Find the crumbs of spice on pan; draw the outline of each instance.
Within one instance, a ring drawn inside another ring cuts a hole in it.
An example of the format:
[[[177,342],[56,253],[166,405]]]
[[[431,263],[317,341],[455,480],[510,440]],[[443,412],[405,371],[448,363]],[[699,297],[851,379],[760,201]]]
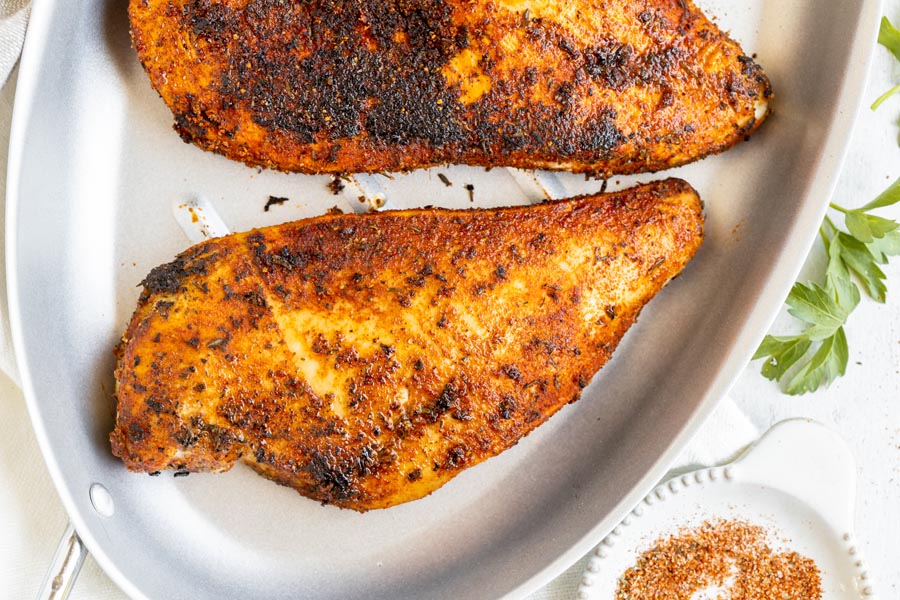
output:
[[[345,187],[342,177],[337,175],[333,175],[331,179],[327,186],[330,191],[335,195],[339,195]]]
[[[382,208],[386,203],[387,200],[383,193],[378,193],[370,196],[362,195],[358,196],[358,201],[362,204],[366,205],[370,211],[376,211]]]
[[[446,175],[442,173],[438,173],[437,176],[442,183],[447,187],[451,187],[453,185],[451,181],[448,179]]]
[[[470,202],[474,202],[474,192],[475,188],[473,184],[465,184],[465,186],[464,186],[468,193]]]
[[[336,205],[334,205],[326,211],[326,214],[333,215],[339,215],[344,214],[344,212],[341,208]]]
[[[264,211],[268,212],[271,206],[278,205],[282,205],[290,200],[286,197],[278,197],[270,195],[264,207]]]
[[[741,521],[719,520],[706,522],[695,528],[686,528],[670,536],[656,540],[619,579],[614,600],[686,600],[709,597],[724,600],[820,600],[822,596],[820,572],[814,561],[793,551],[776,551],[768,544],[769,532],[762,527]]]

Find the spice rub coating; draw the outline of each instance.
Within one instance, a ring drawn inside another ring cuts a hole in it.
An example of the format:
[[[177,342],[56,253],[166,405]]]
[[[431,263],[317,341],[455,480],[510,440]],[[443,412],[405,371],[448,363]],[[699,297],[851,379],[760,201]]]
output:
[[[175,128],[186,141],[250,165],[308,173],[399,171],[448,163],[554,169],[608,175],[655,171],[680,165],[723,150],[746,138],[765,118],[772,89],[762,69],[689,0],[609,0],[602,3],[544,0],[130,0],[132,42],[152,84],[175,115]]]
[[[432,208],[356,215],[328,215],[211,240],[195,246],[148,274],[137,308],[117,350],[117,420],[111,439],[113,452],[133,471],[225,471],[240,459],[265,476],[322,502],[362,511],[390,506],[425,496],[467,468],[508,449],[569,402],[574,402],[611,354],[646,302],[687,264],[703,240],[702,203],[687,182],[671,179],[628,190],[522,207],[457,211]]]

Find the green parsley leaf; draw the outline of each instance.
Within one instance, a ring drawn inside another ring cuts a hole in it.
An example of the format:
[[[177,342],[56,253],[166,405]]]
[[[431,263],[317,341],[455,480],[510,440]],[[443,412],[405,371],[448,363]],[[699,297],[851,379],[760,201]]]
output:
[[[861,209],[847,211],[845,215],[845,224],[852,235],[861,242],[866,243],[870,243],[876,238],[880,238],[894,230],[900,228],[900,224],[888,219],[864,213]]]
[[[789,312],[806,326],[798,335],[780,337],[767,334],[754,355],[753,360],[765,359],[760,372],[765,378],[780,382],[785,393],[794,395],[812,392],[831,383],[846,372],[849,356],[844,326],[850,314],[858,305],[861,299],[860,286],[874,300],[884,303],[886,295],[885,275],[879,265],[887,264],[889,257],[900,255],[900,223],[868,213],[874,210],[900,203],[900,178],[867,204],[858,209],[847,209],[832,203],[831,208],[843,214],[846,232],[834,224],[830,216],[826,216],[819,232],[828,256],[823,285],[815,282],[794,284],[786,300]],[[900,31],[886,18],[882,18],[878,41],[900,61]],[[900,89],[898,84],[879,98],[872,106],[873,110]]]
[[[837,304],[847,308],[848,312],[853,310],[858,304],[860,300],[859,288],[851,281],[850,272],[842,257],[843,248],[840,238],[835,237],[828,245],[829,260],[826,272],[826,288],[835,300]]]
[[[885,190],[872,201],[865,205],[860,210],[864,212],[868,212],[874,209],[890,206],[900,201],[900,179],[897,179]]]
[[[785,337],[778,337],[767,334],[752,360],[767,358],[762,367],[761,374],[769,380],[780,380],[791,367],[806,354],[812,343],[804,335]]]
[[[863,242],[842,232],[838,232],[835,239],[839,241],[841,248],[841,258],[846,265],[857,277],[868,295],[877,301],[883,303],[886,295],[886,288],[884,281],[886,277],[879,267],[874,256]]]
[[[830,385],[836,378],[845,374],[849,356],[847,342],[843,327],[839,327],[832,336],[823,339],[818,349],[807,364],[794,375],[784,390],[789,394],[798,395],[815,391],[821,387]]]
[[[900,62],[900,30],[894,27],[887,17],[883,15],[880,25],[878,39],[878,43],[888,49],[895,57]]]
[[[888,261],[888,257],[900,255],[900,229],[887,234],[881,238],[877,238],[870,243],[866,244],[866,246],[872,254],[878,264],[886,264]]]
[[[894,27],[886,17],[882,17],[878,38],[878,43],[886,48],[900,61],[900,30]],[[900,90],[900,84],[892,88],[880,96],[871,106],[871,110],[875,110],[890,97]]]
[[[786,301],[789,307],[788,312],[802,321],[810,325],[803,333],[811,340],[822,340],[831,336],[845,321],[847,316],[852,309],[839,305],[832,294],[814,282],[809,286],[797,282],[793,287]]]

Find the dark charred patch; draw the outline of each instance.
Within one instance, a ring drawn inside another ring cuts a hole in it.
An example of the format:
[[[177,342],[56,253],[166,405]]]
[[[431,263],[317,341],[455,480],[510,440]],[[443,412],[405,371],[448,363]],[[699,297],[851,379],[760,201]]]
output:
[[[236,26],[236,15],[224,5],[208,0],[197,0],[193,5],[191,10],[185,14],[185,19],[191,30],[197,37],[210,41],[222,41],[229,30]]]
[[[254,452],[254,457],[255,461],[259,464],[271,464],[274,460],[274,455],[266,451],[265,447],[261,446],[256,448]]]
[[[156,310],[164,320],[169,318],[169,309],[174,306],[174,302],[170,301],[158,301],[155,306]]]
[[[252,290],[245,293],[243,297],[245,301],[251,304],[262,308],[266,308],[267,304],[265,299],[261,291],[256,290]]]
[[[609,40],[584,52],[584,67],[588,74],[602,82],[605,86],[618,91],[622,90],[634,81],[634,77],[630,71],[630,63],[634,53],[633,48],[628,44],[621,44],[614,40]]]
[[[270,195],[267,200],[263,208],[264,212],[268,212],[272,206],[276,206],[281,205],[289,201],[288,197],[279,197]]]
[[[335,195],[339,195],[343,191],[345,186],[343,180],[340,176],[333,176],[329,182],[327,186],[330,191]]]
[[[376,448],[371,446],[364,446],[358,453],[347,456],[339,448],[333,451],[311,451],[311,460],[304,466],[304,470],[312,476],[321,489],[324,502],[346,500],[359,495],[358,480],[375,472],[381,462]]]
[[[447,454],[445,465],[451,468],[459,468],[463,466],[467,460],[468,448],[463,444],[457,444],[450,448]]]
[[[450,413],[453,419],[459,421],[463,421],[463,422],[472,420],[474,417],[471,411],[467,409],[458,408],[454,410]]]
[[[342,138],[358,135],[363,129],[377,141],[389,143],[424,141],[440,146],[462,138],[455,90],[446,86],[439,68],[469,43],[466,29],[452,24],[452,9],[443,2],[352,2],[348,0],[316,1],[287,8],[277,0],[251,0],[244,10],[231,9],[204,0],[193,5],[182,18],[197,35],[202,36],[228,61],[219,81],[220,91],[235,104],[249,109],[253,120],[261,126],[289,132],[298,143],[310,143],[321,137]],[[370,31],[381,48],[373,53],[366,44],[362,29]],[[298,60],[294,51],[298,45],[315,48],[312,54]],[[406,41],[398,45],[393,38],[401,31]]]
[[[426,422],[431,423],[436,423],[444,414],[457,407],[460,400],[465,394],[464,390],[460,388],[455,382],[450,382],[445,385],[442,391],[434,401],[432,405],[426,410],[424,414]]]
[[[501,372],[509,378],[517,382],[521,379],[521,372],[516,366],[512,365],[505,365],[501,367]]]
[[[318,333],[311,346],[312,351],[317,354],[326,355],[332,354],[335,351],[327,339],[322,333]]]
[[[199,249],[178,256],[175,260],[169,263],[155,267],[139,284],[144,287],[145,291],[153,294],[160,293],[174,293],[179,290],[185,278],[193,275],[202,276],[207,275],[207,263],[216,256],[196,257],[194,253],[199,254]]]
[[[184,449],[190,448],[195,445],[199,440],[199,436],[192,430],[186,427],[182,427],[179,431],[174,434],[175,439]]]
[[[159,414],[163,409],[163,405],[152,396],[150,396],[144,401],[147,405],[154,413]]]
[[[569,40],[565,39],[559,39],[558,44],[559,48],[567,55],[571,58],[578,58],[578,53],[575,48],[575,47]]]
[[[510,419],[515,412],[517,408],[515,400],[512,396],[505,396],[501,401],[498,407],[498,413],[501,419],[507,420]]]

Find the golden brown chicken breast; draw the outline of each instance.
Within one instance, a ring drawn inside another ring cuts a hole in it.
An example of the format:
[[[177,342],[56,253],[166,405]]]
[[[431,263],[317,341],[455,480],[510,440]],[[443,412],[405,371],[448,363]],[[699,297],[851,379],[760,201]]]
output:
[[[309,173],[340,173],[407,170],[444,163],[558,169],[607,175],[654,171],[682,164],[728,148],[747,137],[766,116],[771,87],[761,68],[688,0],[278,0],[130,0],[133,43],[153,85],[175,114],[175,127],[186,141],[254,166]]]
[[[241,459],[266,476],[322,502],[360,510],[386,507],[426,496],[463,470],[507,449],[579,395],[654,294],[686,265],[702,241],[701,202],[687,183],[672,179],[624,191],[524,207],[462,211],[424,209],[356,215],[330,215],[215,239],[195,246],[147,275],[139,304],[117,351],[117,423],[111,436],[113,451],[132,471],[224,471]]]

